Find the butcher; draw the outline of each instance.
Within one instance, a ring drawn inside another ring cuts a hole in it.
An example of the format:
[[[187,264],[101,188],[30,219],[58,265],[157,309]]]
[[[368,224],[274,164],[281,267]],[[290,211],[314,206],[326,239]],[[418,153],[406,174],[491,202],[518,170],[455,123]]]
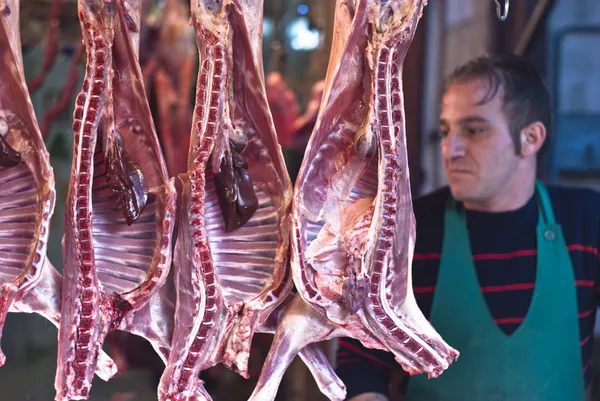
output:
[[[552,138],[551,102],[541,76],[525,58],[505,55],[474,59],[459,67],[447,78],[442,96],[440,122],[441,150],[448,186],[414,200],[414,209],[417,225],[417,237],[412,270],[413,287],[418,305],[445,341],[460,352],[460,359],[437,379],[428,379],[426,374],[411,376],[404,374],[390,353],[367,349],[355,340],[341,338],[337,355],[337,373],[347,386],[347,400],[356,401],[540,401],[589,400],[593,373],[591,368],[596,308],[600,297],[600,270],[598,250],[600,245],[600,194],[590,189],[543,185],[536,177],[539,158],[547,149]]]

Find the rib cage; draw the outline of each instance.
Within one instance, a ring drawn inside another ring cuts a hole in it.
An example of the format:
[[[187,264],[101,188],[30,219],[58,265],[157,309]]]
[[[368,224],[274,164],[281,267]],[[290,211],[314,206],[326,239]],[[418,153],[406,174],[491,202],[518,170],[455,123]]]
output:
[[[0,333],[7,313],[37,313],[50,321],[55,327],[59,325],[61,304],[62,278],[46,256],[48,237],[55,204],[55,189],[54,174],[43,138],[40,132],[24,75],[19,29],[20,0],[0,0],[0,117],[3,121],[3,136],[10,147],[19,153],[20,163],[8,168],[0,168],[0,285]],[[107,380],[116,373],[115,363],[102,351],[96,371],[103,380]],[[0,351],[0,365],[4,364],[4,356]]]
[[[373,156],[368,162],[359,164],[364,167],[355,183],[350,183],[351,189],[348,196],[344,201],[344,204],[347,205],[355,202],[360,199],[371,198],[375,198],[377,191],[377,170],[378,166],[377,161],[377,157]],[[314,221],[307,219],[305,223],[306,227],[305,235],[307,247],[313,242],[326,222],[325,219]]]
[[[92,225],[96,267],[100,285],[107,290],[120,293],[134,290],[144,279],[148,273],[148,267],[152,265],[157,241],[156,226],[158,219],[158,206],[156,197],[150,195],[147,205],[139,219],[131,227],[127,225],[122,209],[117,206],[118,195],[109,188],[106,179],[106,170],[105,159],[103,151],[97,148],[94,158],[94,175],[92,191],[93,210]]]
[[[58,365],[55,378],[56,400],[87,399],[92,383],[94,366],[108,332],[119,329],[145,337],[164,359],[168,352],[172,313],[170,302],[162,296],[161,289],[167,278],[171,262],[171,240],[175,202],[174,179],[169,181],[147,101],[137,52],[141,7],[141,0],[78,0],[79,17],[87,53],[86,75],[74,111],[74,147],[71,178],[65,215],[65,234],[63,240],[64,273],[58,348]],[[108,158],[111,166],[111,188],[105,183],[106,169],[104,158]],[[116,202],[121,195],[126,204]]]
[[[223,293],[228,303],[233,304],[251,299],[258,295],[267,285],[276,270],[275,260],[278,248],[278,215],[271,199],[262,191],[255,186],[255,190],[259,201],[259,208],[245,226],[231,233],[225,233],[223,229],[224,225],[222,214],[218,202],[214,180],[207,180],[206,189],[206,210],[205,219],[211,250]]]
[[[37,241],[35,235],[39,217],[38,211],[39,197],[33,175],[25,163],[12,168],[0,168],[0,283],[11,282],[19,276],[27,266]]]

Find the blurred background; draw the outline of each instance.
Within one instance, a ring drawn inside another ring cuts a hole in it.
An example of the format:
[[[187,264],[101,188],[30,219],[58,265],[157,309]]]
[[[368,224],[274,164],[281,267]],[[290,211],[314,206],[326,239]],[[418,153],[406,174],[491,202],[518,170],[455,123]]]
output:
[[[404,66],[404,83],[408,148],[413,195],[426,193],[445,184],[437,137],[440,84],[445,74],[460,64],[483,53],[510,52],[527,55],[543,73],[554,100],[555,135],[551,151],[541,163],[540,176],[547,181],[600,188],[600,2],[596,0],[512,0],[507,21],[499,22],[493,0],[429,0]],[[263,54],[268,97],[290,175],[295,178],[315,121],[330,52],[335,0],[265,0]],[[56,176],[57,202],[48,251],[49,258],[59,270],[62,263],[60,242],[63,234],[63,215],[72,155],[72,113],[74,99],[81,87],[85,65],[80,50],[81,37],[75,0],[21,0],[21,31],[26,75],[36,113],[40,121]],[[181,160],[187,156],[189,129],[186,115],[194,104],[197,64],[196,47],[192,30],[188,25],[187,4],[177,13],[167,15],[160,1],[145,1],[140,58],[152,111],[171,176],[182,172]],[[0,370],[0,401],[50,400],[54,398],[57,330],[39,315],[9,314],[1,341],[8,361]],[[90,401],[156,400],[156,386],[163,364],[145,340],[117,332],[107,339],[105,349],[121,363],[125,373],[107,383],[95,378]],[[257,335],[251,361],[251,378],[247,380],[218,366],[202,374],[215,401],[246,400],[252,390],[270,343],[270,336]],[[298,359],[288,371],[279,392],[279,400],[299,401],[324,399],[304,365]],[[322,345],[333,359],[336,345],[333,341]],[[169,71],[179,71],[180,75],[169,78]]]

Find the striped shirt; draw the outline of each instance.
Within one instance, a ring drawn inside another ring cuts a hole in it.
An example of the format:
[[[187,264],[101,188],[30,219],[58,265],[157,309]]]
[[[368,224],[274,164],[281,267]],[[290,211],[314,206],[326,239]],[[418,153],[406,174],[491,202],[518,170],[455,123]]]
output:
[[[536,275],[536,229],[538,209],[534,196],[530,201],[519,210],[500,213],[467,211],[467,224],[475,268],[480,286],[490,312],[501,329],[508,334],[512,333],[524,319],[531,301]],[[582,362],[582,369],[586,385],[592,380],[592,359],[593,333],[597,306],[600,299],[600,265],[598,251],[600,244],[600,194],[590,189],[549,186],[548,190],[557,222],[561,225],[573,265],[576,281]],[[424,315],[428,317],[431,309],[440,261],[443,233],[444,205],[450,190],[446,187],[414,200],[414,208],[417,225],[417,236],[413,266],[413,287],[417,302]],[[348,399],[361,393],[372,392],[387,394],[392,371],[401,369],[391,354],[383,351],[366,349],[357,340],[342,338],[339,342],[336,372],[348,387]],[[407,384],[405,380],[400,391],[404,390]]]

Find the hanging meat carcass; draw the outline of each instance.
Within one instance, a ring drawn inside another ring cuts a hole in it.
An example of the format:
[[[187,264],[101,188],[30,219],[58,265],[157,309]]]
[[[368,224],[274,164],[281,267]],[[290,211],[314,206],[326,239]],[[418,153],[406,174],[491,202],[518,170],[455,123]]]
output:
[[[168,363],[159,384],[159,400],[190,400],[196,387],[202,385],[198,373],[221,362],[246,378],[250,346],[255,332],[273,333],[278,324],[280,307],[290,300],[292,281],[288,266],[289,244],[289,224],[292,189],[275,132],[266,97],[261,49],[263,0],[191,0],[192,17],[200,58],[196,104],[190,142],[187,173],[179,175],[183,185],[183,198],[174,261],[177,301],[172,347]],[[300,356],[315,373],[318,385],[326,393],[344,394],[343,385],[328,365],[324,352],[316,345],[303,349]]]
[[[61,299],[63,278],[47,258],[45,258],[41,270],[41,280],[30,290],[25,293],[22,297],[17,299],[11,306],[10,312],[27,313],[36,313],[48,319],[55,327],[60,328]],[[117,372],[117,364],[102,350],[100,350],[96,367],[96,375],[105,381],[110,380]]]
[[[36,285],[43,277],[43,267],[46,253],[50,221],[54,211],[55,198],[54,177],[49,161],[49,155],[42,139],[24,79],[24,68],[22,59],[19,23],[19,0],[0,1],[0,118],[0,334],[8,312],[16,298],[21,296]],[[0,367],[5,361],[4,355],[0,350]]]
[[[315,129],[310,139],[295,187],[292,222],[292,263],[293,279],[299,294],[284,313],[251,401],[273,400],[285,370],[299,350],[309,344],[337,337],[358,338],[366,347],[390,351],[408,374],[427,373],[430,378],[438,377],[458,356],[458,352],[445,343],[419,310],[412,293],[411,264],[416,232],[409,183],[402,87],[402,66],[426,0],[337,0],[333,42],[324,95]]]
[[[107,332],[114,329],[123,329],[148,338],[165,360],[168,353],[169,327],[173,312],[159,292],[167,277],[171,261],[171,242],[175,201],[174,180],[169,181],[145,94],[141,72],[137,56],[139,49],[140,0],[78,0],[78,12],[87,53],[87,68],[82,90],[76,99],[73,124],[74,136],[73,161],[65,215],[65,235],[63,239],[64,278],[56,380],[56,400],[87,399],[91,385],[92,371]]]
[[[55,186],[53,170],[50,164],[49,156],[40,132],[25,80],[19,26],[19,0],[8,0],[0,3],[0,103],[0,226],[0,334],[8,312],[35,313],[42,315],[58,327],[59,323],[62,278],[46,257],[46,253],[51,219],[53,215],[55,202]],[[115,363],[102,351],[99,357],[97,374],[106,381],[116,373]],[[5,362],[4,356],[0,351],[0,366]]]

